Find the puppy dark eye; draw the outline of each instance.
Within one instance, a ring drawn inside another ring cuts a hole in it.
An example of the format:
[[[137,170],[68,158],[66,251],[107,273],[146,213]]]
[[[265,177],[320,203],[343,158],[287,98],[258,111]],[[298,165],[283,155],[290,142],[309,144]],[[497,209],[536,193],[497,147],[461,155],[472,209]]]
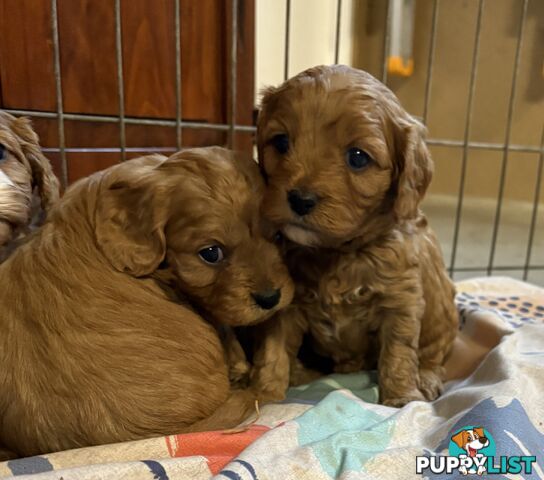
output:
[[[210,264],[216,264],[220,262],[224,259],[224,253],[220,246],[215,245],[213,246],[207,247],[199,251],[198,253],[201,259]]]
[[[169,268],[169,264],[166,258],[158,265],[157,269],[160,270],[164,270],[168,268]]]
[[[372,159],[368,153],[356,147],[348,149],[346,153],[346,161],[349,167],[353,170],[358,171],[363,169],[371,163]]]
[[[280,230],[274,235],[274,243],[279,244],[283,241],[284,237]]]
[[[287,153],[289,150],[289,137],[285,134],[278,134],[271,138],[270,143],[273,145],[277,152],[283,155]]]
[[[6,150],[4,146],[0,144],[0,162],[1,162],[6,159],[7,154]]]

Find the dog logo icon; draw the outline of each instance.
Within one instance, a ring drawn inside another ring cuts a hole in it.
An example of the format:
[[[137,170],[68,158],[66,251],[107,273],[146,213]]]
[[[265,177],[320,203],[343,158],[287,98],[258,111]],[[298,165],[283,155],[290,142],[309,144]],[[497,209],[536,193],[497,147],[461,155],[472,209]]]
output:
[[[454,434],[451,438],[449,451],[450,455],[458,457],[461,461],[459,472],[464,475],[471,474],[481,475],[486,473],[486,469],[487,457],[492,456],[494,448],[491,448],[494,443],[490,434],[482,426],[476,427],[465,427]]]

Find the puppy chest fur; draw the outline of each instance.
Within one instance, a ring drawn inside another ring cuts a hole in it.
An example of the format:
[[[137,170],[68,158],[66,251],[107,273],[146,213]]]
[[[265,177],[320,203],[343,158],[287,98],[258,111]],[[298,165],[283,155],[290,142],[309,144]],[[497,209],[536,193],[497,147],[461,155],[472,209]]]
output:
[[[369,332],[376,332],[379,326],[378,317],[375,313],[380,293],[367,287],[372,284],[368,272],[360,268],[361,263],[357,261],[360,256],[357,252],[343,253],[332,250],[322,249],[311,250],[295,247],[287,254],[287,262],[296,285],[293,307],[298,308],[306,320],[314,349],[321,355],[332,358],[337,369],[346,364],[352,364],[354,371],[361,370],[368,350],[366,339]]]
[[[299,309],[307,321],[315,350],[320,354],[332,358],[337,372],[359,371],[364,368],[376,368],[381,334],[387,334],[390,323],[401,322],[403,318],[396,319],[391,313],[409,308],[421,324],[419,335],[414,336],[415,348],[426,349],[437,340],[432,323],[435,316],[454,326],[458,320],[451,301],[455,291],[441,269],[433,269],[433,261],[440,261],[440,253],[432,241],[434,234],[424,225],[416,235],[408,235],[399,229],[371,244],[348,250],[320,249],[310,249],[294,246],[287,252],[287,261],[292,275],[296,283],[296,291],[293,306]],[[444,290],[444,301],[435,301],[430,293],[437,288]],[[440,347],[447,354],[452,334],[447,332]]]

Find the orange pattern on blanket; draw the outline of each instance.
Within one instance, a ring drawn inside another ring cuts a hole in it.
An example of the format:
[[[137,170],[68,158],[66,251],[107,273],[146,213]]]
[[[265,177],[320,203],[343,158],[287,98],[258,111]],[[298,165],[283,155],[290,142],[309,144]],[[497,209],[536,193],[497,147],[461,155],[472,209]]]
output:
[[[208,466],[212,474],[217,474],[227,464],[240,453],[249,445],[270,429],[266,426],[254,425],[247,430],[241,433],[227,434],[220,431],[204,432],[174,435],[165,437],[170,457],[204,456],[208,462]]]

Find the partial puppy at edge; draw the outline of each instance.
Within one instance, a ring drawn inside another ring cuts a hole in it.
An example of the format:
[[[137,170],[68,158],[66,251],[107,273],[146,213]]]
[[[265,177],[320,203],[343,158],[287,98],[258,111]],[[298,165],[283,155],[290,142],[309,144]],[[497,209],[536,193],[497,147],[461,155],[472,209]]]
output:
[[[59,183],[53,172],[48,159],[42,154],[38,141],[38,137],[32,129],[30,122],[27,118],[16,118],[6,112],[0,111],[0,263],[7,258],[18,245],[34,228],[40,224],[51,207],[55,205],[59,197]]]

